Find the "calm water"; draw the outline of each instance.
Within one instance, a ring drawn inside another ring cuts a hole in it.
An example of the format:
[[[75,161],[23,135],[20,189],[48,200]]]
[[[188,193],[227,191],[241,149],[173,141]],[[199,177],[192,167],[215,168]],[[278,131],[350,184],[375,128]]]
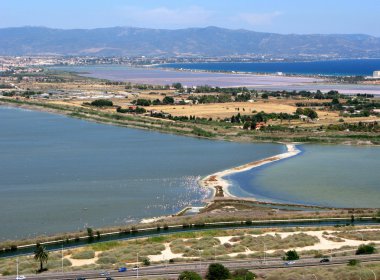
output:
[[[197,184],[198,177],[282,152],[285,147],[274,144],[244,144],[204,140],[99,124],[46,113],[1,107],[0,109],[0,240],[30,236],[37,234],[77,230],[89,226],[94,227],[123,224],[138,220],[142,218],[174,213],[189,204],[200,204],[201,200],[209,196],[209,191],[200,189]]]
[[[363,59],[361,60],[341,60],[325,61],[303,62],[277,62],[255,63],[179,63],[162,65],[161,67],[166,67],[179,69],[181,68],[195,70],[220,71],[253,72],[251,73],[271,73],[282,72],[288,74],[338,75],[355,75],[372,76],[373,71],[380,70],[380,59]]]
[[[164,69],[157,67],[147,67],[143,68],[131,67],[127,65],[90,65],[88,66],[66,66],[48,67],[51,69],[57,70],[78,72],[83,76],[116,81],[127,81],[133,83],[137,83],[159,85],[171,85],[172,83],[179,82],[187,86],[208,85],[224,87],[245,86],[271,87],[275,86],[284,87],[296,84],[312,84],[320,79],[308,77],[264,76],[226,73],[181,71]]]
[[[243,86],[254,89],[277,90],[307,90],[314,91],[319,90],[326,92],[333,90],[337,90],[341,93],[352,94],[363,93],[380,94],[380,85],[344,84],[326,84],[323,79],[318,79],[310,77],[295,77],[272,75],[241,74],[191,71],[164,70],[158,67],[150,68],[134,68],[124,65],[93,65],[91,66],[64,66],[50,67],[51,69],[78,72],[83,76],[110,80],[115,81],[126,81],[134,83],[161,85],[165,85],[179,82],[187,86],[210,85],[210,86],[229,87]],[[228,71],[232,70],[239,71],[257,71],[246,69],[241,69],[238,67],[248,67],[253,63],[206,63],[204,64],[174,64],[171,66],[180,68],[183,67],[195,69],[214,70],[221,70]],[[264,63],[269,67],[273,67],[276,63]],[[285,65],[292,67],[290,63],[278,63],[276,64]],[[357,71],[356,65],[355,67],[346,69]],[[271,72],[276,72],[281,70],[273,68]],[[316,74],[323,74],[323,72],[319,72]],[[370,60],[375,62],[380,60]],[[311,74],[303,72],[302,74]],[[380,62],[378,68],[380,70]],[[215,69],[207,69],[211,67]],[[231,69],[227,67],[235,67]],[[314,63],[310,62],[311,66]]]
[[[356,207],[380,207],[380,147],[327,146],[311,145],[304,145],[300,147],[303,152],[298,156],[255,169],[251,171],[233,175],[229,177],[233,184],[232,193],[236,195],[253,196],[265,200],[301,203],[325,206]]]

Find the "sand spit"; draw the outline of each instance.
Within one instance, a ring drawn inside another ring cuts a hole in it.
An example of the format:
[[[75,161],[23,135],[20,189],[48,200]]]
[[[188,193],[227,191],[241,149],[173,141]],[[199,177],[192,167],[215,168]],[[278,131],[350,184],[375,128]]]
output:
[[[297,149],[295,144],[286,144],[287,152],[273,156],[271,157],[256,161],[236,167],[215,173],[207,176],[199,181],[200,186],[205,187],[211,188],[214,193],[214,198],[221,197],[236,197],[229,192],[230,183],[224,179],[225,176],[240,172],[244,172],[263,165],[273,162],[292,157],[300,153],[300,150]]]

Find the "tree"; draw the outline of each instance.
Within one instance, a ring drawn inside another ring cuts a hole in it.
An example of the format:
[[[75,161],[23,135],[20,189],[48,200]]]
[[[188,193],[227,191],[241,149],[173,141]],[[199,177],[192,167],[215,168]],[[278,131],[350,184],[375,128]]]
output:
[[[290,250],[286,252],[284,258],[284,260],[290,261],[294,260],[298,260],[299,258],[299,256],[297,252],[295,251],[297,250]]]
[[[296,113],[298,115],[303,115],[303,109],[301,108],[297,108]]]
[[[317,112],[310,108],[306,108],[302,111],[305,113],[303,114],[307,116],[311,119],[315,119],[319,117],[318,116]]]
[[[151,263],[149,258],[145,258],[143,259],[143,263],[145,266],[149,266]]]
[[[251,126],[251,122],[245,122],[243,126],[244,131],[245,130],[248,130]]]
[[[160,105],[161,103],[162,102],[158,99],[156,99],[152,101],[152,104],[155,105]]]
[[[151,105],[151,101],[146,99],[137,99],[135,103],[135,105],[140,106],[149,106]]]
[[[174,88],[178,90],[182,89],[183,87],[181,83],[174,83],[172,84],[173,88]]]
[[[269,97],[270,96],[266,93],[264,93],[261,95],[262,99],[268,99]]]
[[[163,99],[163,104],[173,104],[174,102],[174,98],[173,97],[165,96]]]
[[[363,244],[359,246],[356,252],[356,255],[367,254],[373,254],[376,250],[376,249],[373,244]]]
[[[104,107],[113,106],[113,102],[109,100],[103,99],[99,99],[92,101],[90,104],[93,106],[100,107]]]
[[[43,265],[44,261],[46,264],[48,260],[48,253],[45,248],[44,246],[39,243],[37,243],[36,246],[36,248],[34,252],[34,258],[38,261],[40,262],[40,267],[39,272],[45,271],[44,270]]]
[[[310,108],[306,108],[302,109],[303,108],[297,108],[296,113],[298,115],[305,115],[311,119],[315,119],[318,118],[318,115],[316,111]]]
[[[202,278],[198,273],[191,271],[184,271],[179,275],[178,280],[202,280]]]
[[[87,228],[88,240],[90,242],[92,242],[94,239],[94,233],[92,228]]]
[[[222,280],[227,279],[230,277],[230,273],[228,269],[221,264],[217,263],[212,263],[214,264],[210,264],[208,270],[206,277],[209,280]]]

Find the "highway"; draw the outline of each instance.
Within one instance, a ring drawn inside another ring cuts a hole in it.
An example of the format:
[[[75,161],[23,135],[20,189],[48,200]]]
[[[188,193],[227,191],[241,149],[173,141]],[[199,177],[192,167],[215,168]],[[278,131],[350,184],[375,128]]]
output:
[[[338,257],[334,257],[329,263],[320,263],[320,258],[306,258],[295,261],[295,263],[290,265],[285,265],[284,261],[277,258],[276,259],[272,258],[265,261],[256,259],[252,260],[241,260],[219,261],[216,262],[221,263],[230,269],[246,268],[251,270],[260,269],[260,270],[281,268],[304,267],[325,266],[329,266],[347,264],[349,259],[356,259],[362,262],[380,262],[380,254],[375,254],[371,255],[350,256]],[[209,264],[214,263],[214,261],[204,261],[200,262],[199,260],[189,263],[181,263],[143,267],[138,270],[129,269],[125,272],[109,271],[111,278],[118,279],[137,278],[137,273],[140,278],[165,277],[175,279],[183,270],[191,270],[205,275],[207,269]],[[86,271],[59,273],[45,273],[37,275],[26,275],[26,279],[31,280],[51,279],[64,280],[71,280],[79,277],[83,277],[87,279],[104,279],[107,277],[99,275],[104,271],[99,270],[97,271]],[[16,276],[9,276],[5,277],[0,277],[1,280],[5,280],[16,279]]]

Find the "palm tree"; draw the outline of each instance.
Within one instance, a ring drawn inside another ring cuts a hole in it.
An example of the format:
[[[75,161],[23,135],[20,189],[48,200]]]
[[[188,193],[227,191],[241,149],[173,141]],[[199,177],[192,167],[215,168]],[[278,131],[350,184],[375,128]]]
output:
[[[45,248],[44,246],[43,246],[39,243],[37,243],[36,246],[36,248],[34,252],[34,258],[40,262],[40,270],[38,271],[42,272],[43,270],[43,265],[44,261],[46,264],[48,260],[48,253]]]

